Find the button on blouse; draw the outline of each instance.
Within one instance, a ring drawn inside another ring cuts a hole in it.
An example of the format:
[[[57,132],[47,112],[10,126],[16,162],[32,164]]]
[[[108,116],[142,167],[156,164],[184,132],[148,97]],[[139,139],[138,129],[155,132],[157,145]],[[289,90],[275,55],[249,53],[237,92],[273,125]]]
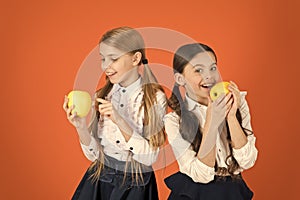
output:
[[[170,144],[177,159],[180,171],[186,174],[192,178],[196,182],[207,183],[214,179],[215,171],[213,167],[210,167],[201,162],[197,157],[197,153],[192,148],[189,142],[183,139],[179,131],[179,122],[180,118],[175,112],[171,112],[165,116],[164,120],[166,132],[168,136],[169,145]],[[257,150],[255,146],[256,137],[252,134],[247,136],[248,141],[245,146],[239,149],[233,149],[233,156],[237,161],[241,168],[235,173],[238,173],[253,166],[256,160],[257,156]],[[230,149],[226,140],[227,131],[225,127],[221,133],[217,135],[216,146],[216,161],[219,167],[227,167],[225,161],[227,157],[230,153]],[[205,123],[207,107],[196,102],[191,99],[186,95],[187,106],[188,110],[192,112],[196,115],[200,122],[200,126],[203,128]],[[241,105],[240,109],[243,121],[242,126],[246,129],[252,131],[250,120],[250,116],[249,109],[247,102],[245,98],[247,92],[241,92]]]
[[[131,158],[141,163],[149,166],[156,161],[159,149],[153,150],[149,143],[149,138],[145,138],[143,135],[143,127],[144,111],[141,107],[143,98],[142,83],[141,77],[136,81],[125,88],[117,84],[114,85],[111,91],[107,96],[118,112],[133,130],[133,133],[130,139],[126,142],[118,126],[114,122],[109,119],[104,117],[103,123],[98,125],[98,138],[93,138],[89,146],[81,145],[84,153],[89,160],[93,161],[98,158],[99,154],[96,140],[101,139],[101,145],[103,146],[103,150],[105,154],[121,161],[131,160]],[[163,124],[162,120],[165,113],[167,104],[165,94],[159,91],[156,95],[157,101],[157,105],[155,105],[155,110],[159,115],[162,126]],[[91,151],[88,149],[94,149]]]

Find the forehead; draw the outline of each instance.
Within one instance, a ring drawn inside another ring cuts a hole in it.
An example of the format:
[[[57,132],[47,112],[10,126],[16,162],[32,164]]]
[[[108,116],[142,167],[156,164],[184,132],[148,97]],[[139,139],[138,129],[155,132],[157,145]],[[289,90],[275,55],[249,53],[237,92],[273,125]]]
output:
[[[120,55],[118,56],[125,54],[125,53],[118,49],[112,46],[110,46],[102,42],[101,42],[99,46],[99,50],[101,55],[103,56],[114,55]]]
[[[214,63],[216,63],[216,59],[212,52],[203,52],[196,54],[190,61],[189,63],[193,66],[198,65],[206,66],[210,66]]]

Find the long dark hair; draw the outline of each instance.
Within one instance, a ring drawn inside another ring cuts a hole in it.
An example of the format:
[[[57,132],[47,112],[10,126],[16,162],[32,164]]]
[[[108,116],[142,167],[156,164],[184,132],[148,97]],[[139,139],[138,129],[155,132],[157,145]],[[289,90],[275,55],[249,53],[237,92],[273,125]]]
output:
[[[198,118],[192,112],[187,109],[186,101],[184,101],[182,97],[179,89],[179,85],[175,83],[173,88],[171,97],[168,100],[168,104],[171,109],[175,111],[180,118],[180,123],[179,125],[181,134],[184,139],[191,143],[192,148],[197,153],[201,145],[202,137],[202,133]],[[176,52],[173,59],[173,69],[174,73],[183,73],[184,69],[193,57],[200,53],[207,52],[211,52],[214,56],[217,62],[217,57],[213,49],[208,46],[204,44],[198,43],[194,43],[192,44],[188,44],[180,47]],[[239,165],[235,158],[233,157],[232,150],[231,138],[229,132],[229,127],[226,121],[227,134],[228,132],[227,138],[228,144],[229,142],[230,153],[226,160],[227,169],[222,168],[218,167],[216,162],[215,169],[220,174],[228,172],[231,176],[235,176],[234,173],[239,167]],[[238,121],[243,129],[246,136],[248,135],[245,130],[242,126],[242,119],[241,114],[238,108],[236,115]]]

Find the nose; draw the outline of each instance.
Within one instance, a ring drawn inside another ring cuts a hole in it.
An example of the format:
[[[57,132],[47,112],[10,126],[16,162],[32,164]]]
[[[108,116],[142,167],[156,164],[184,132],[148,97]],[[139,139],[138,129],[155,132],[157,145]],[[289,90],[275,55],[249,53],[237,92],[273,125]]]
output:
[[[205,80],[207,80],[211,79],[212,75],[211,72],[207,71],[206,72],[202,74],[202,78]]]

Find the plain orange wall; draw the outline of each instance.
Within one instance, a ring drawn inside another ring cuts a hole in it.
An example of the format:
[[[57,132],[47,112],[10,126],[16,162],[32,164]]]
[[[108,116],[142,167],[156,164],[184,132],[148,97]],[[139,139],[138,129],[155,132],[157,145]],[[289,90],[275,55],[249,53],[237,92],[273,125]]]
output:
[[[163,27],[183,32],[199,42],[207,43],[216,50],[224,79],[231,79],[238,83],[240,88],[248,91],[248,99],[252,115],[252,123],[257,140],[259,155],[256,165],[250,170],[244,173],[244,178],[255,194],[254,199],[295,199],[299,185],[298,165],[299,161],[299,83],[299,27],[299,1],[274,0],[232,1],[204,1],[200,0],[190,1],[123,1],[119,3],[115,1],[98,1],[94,0],[84,1],[37,1],[32,0],[24,1],[1,1],[0,13],[1,17],[1,105],[1,138],[0,193],[1,199],[70,199],[89,163],[82,154],[75,130],[68,122],[62,108],[63,96],[72,89],[76,73],[85,57],[96,46],[101,35],[106,31],[112,28],[125,25],[135,27]],[[169,192],[161,180],[176,171],[176,163],[166,169],[156,172],[161,200],[165,199]],[[163,56],[156,61],[169,62]]]

